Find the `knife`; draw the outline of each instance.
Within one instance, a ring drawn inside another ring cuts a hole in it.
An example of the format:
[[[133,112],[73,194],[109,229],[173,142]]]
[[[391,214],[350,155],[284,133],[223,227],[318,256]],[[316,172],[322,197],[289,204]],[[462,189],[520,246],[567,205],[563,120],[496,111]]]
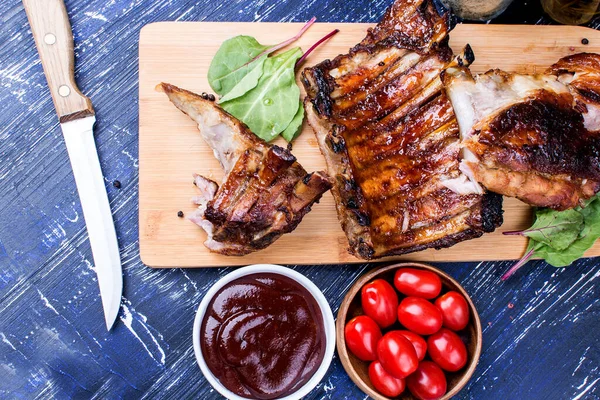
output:
[[[122,270],[116,234],[93,135],[95,116],[91,101],[80,92],[75,81],[74,72],[74,59],[73,36],[66,9],[63,0],[22,0],[24,5],[51,94],[59,119],[71,164],[86,224],[101,296],[107,330],[111,329],[119,312],[122,290]]]

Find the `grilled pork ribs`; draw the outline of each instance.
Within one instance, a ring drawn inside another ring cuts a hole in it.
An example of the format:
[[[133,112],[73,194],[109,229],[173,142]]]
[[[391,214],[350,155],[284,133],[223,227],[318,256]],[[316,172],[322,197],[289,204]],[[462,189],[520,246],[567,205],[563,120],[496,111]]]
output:
[[[489,190],[507,196],[516,197],[531,205],[562,210],[575,207],[598,192],[600,183],[600,56],[591,54],[579,54],[561,59],[544,74],[532,75],[511,74],[496,69],[474,77],[466,67],[451,67],[442,74],[445,87],[458,119],[464,158],[460,166],[476,181]]]
[[[194,199],[199,209],[189,218],[207,232],[208,237],[204,244],[210,251],[226,255],[240,256],[267,247],[281,236],[294,230],[311,207],[332,186],[324,172],[307,173],[288,150],[267,143],[255,135],[242,123],[213,102],[205,99],[198,95],[163,82],[156,88],[167,94],[172,103],[196,122],[204,140],[212,149],[225,171],[225,177],[220,186],[215,182],[200,175],[195,175],[195,183],[201,194]]]
[[[474,59],[469,47],[456,58],[448,45],[449,16],[437,10],[431,0],[397,0],[387,11],[382,21],[374,28],[369,30],[366,37],[346,54],[305,69],[302,75],[306,92],[305,107],[309,122],[315,132],[321,151],[326,159],[328,171],[334,182],[332,190],[335,199],[338,216],[350,244],[349,251],[357,257],[369,259],[418,251],[423,249],[449,247],[461,241],[481,236],[485,232],[493,231],[502,221],[501,196],[486,191],[467,177],[460,169],[460,146],[458,125],[450,103],[443,91],[439,73],[445,69],[469,64]]]

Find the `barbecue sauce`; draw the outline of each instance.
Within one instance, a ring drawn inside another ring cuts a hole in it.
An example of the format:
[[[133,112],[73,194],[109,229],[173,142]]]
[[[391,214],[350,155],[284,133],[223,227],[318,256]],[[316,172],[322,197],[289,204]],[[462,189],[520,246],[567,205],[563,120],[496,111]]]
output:
[[[280,398],[292,393],[305,384],[319,367],[324,356],[326,340],[323,324],[323,317],[315,298],[302,286],[293,280],[278,274],[261,273],[244,276],[229,283],[218,291],[208,305],[201,327],[201,345],[204,358],[210,370],[226,388],[242,397],[264,399]]]

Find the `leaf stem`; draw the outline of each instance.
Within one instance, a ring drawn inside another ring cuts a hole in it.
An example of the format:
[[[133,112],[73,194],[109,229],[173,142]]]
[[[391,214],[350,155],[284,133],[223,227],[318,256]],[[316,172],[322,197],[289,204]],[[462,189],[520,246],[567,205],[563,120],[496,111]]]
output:
[[[520,268],[528,262],[533,255],[535,251],[535,248],[530,249],[525,255],[506,272],[501,278],[502,281],[506,281],[509,278]]]
[[[525,230],[522,230],[518,231],[508,231],[501,233],[504,235],[524,235]]]
[[[265,50],[252,59],[246,64],[249,64],[263,56],[270,54],[276,51],[285,47],[299,39],[308,29],[316,20],[316,17],[312,17],[301,29],[295,36],[269,48]]]
[[[296,63],[296,67],[300,65],[308,56],[313,50],[325,41],[327,40],[339,32],[339,29],[336,29],[326,35],[314,44],[303,54],[301,58],[298,59]]]
[[[542,232],[546,230],[549,230],[556,229],[561,226],[566,225],[571,225],[574,223],[570,221],[564,221],[566,222],[555,223],[555,224],[542,227],[533,229],[531,228],[525,230],[517,231],[511,231],[503,232],[503,235],[520,235],[525,236],[528,234],[526,233],[535,232]]]

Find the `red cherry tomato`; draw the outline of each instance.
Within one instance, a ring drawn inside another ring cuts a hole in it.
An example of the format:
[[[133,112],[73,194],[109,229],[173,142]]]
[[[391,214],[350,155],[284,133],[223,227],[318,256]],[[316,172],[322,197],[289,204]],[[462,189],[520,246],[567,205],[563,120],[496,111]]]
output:
[[[417,354],[419,361],[423,360],[426,354],[427,348],[427,344],[424,338],[417,334],[413,332],[406,330],[402,330],[397,332],[399,332],[411,342]]]
[[[401,268],[396,271],[394,278],[394,285],[398,291],[407,296],[413,296],[428,299],[432,299],[438,296],[441,291],[441,279],[437,274],[431,271],[411,268]]]
[[[469,321],[469,308],[466,300],[460,293],[453,291],[449,291],[435,300],[435,306],[441,311],[443,319],[443,326],[455,331],[463,330],[467,325]]]
[[[447,383],[445,375],[441,368],[433,362],[429,361],[421,361],[416,371],[407,378],[407,385],[411,393],[417,398],[421,400],[435,400],[440,398],[446,393],[447,387]]]
[[[398,319],[401,324],[411,331],[421,335],[430,335],[438,331],[442,326],[442,314],[433,304],[423,298],[413,297],[406,297],[401,302],[398,308]]]
[[[367,316],[362,315],[354,318],[347,323],[345,327],[345,340],[349,350],[357,357],[364,361],[372,361],[377,359],[377,343],[382,337],[381,330],[374,320]]]
[[[435,362],[444,370],[453,372],[459,370],[465,366],[467,361],[467,351],[465,345],[457,334],[446,328],[442,328],[440,331],[430,336],[427,341],[429,354],[434,362]]]
[[[418,359],[416,351],[411,342],[398,331],[390,331],[384,335],[377,345],[377,356],[385,370],[393,376],[400,379],[404,378],[416,370],[418,363]]]
[[[398,297],[396,292],[392,286],[386,281],[382,279],[377,279],[363,286],[361,293],[361,301],[363,310],[365,314],[373,319],[382,328],[388,327],[395,322],[397,317]]]
[[[379,361],[374,361],[369,365],[368,372],[370,380],[377,391],[387,397],[398,397],[405,389],[405,380],[396,378],[388,373],[383,367]]]

